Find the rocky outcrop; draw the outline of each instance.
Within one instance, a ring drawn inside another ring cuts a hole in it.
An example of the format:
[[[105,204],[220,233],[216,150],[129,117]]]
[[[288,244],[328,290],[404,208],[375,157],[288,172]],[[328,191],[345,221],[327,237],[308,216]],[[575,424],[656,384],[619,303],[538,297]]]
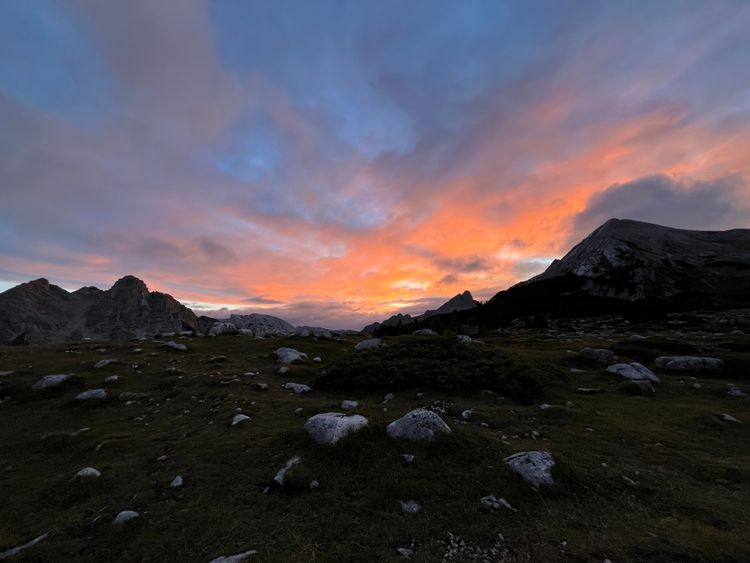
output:
[[[42,279],[19,285],[0,294],[0,344],[37,344],[51,342],[80,340],[84,338],[118,340],[148,336],[163,332],[172,332],[197,329],[197,319],[191,310],[184,306],[167,294],[149,291],[144,282],[132,276],[126,276],[115,283],[111,289],[104,291],[89,286],[71,293]]]

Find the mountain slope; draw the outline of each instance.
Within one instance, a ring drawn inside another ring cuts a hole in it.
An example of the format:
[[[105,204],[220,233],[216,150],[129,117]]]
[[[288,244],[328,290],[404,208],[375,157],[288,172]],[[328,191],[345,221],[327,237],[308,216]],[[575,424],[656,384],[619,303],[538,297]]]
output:
[[[197,330],[197,320],[193,312],[167,294],[149,291],[144,282],[133,276],[126,276],[116,282],[110,290],[103,291],[92,287],[85,287],[71,293],[42,279],[22,284],[0,294],[0,344],[33,344],[89,338],[118,340],[149,335],[167,331]]]

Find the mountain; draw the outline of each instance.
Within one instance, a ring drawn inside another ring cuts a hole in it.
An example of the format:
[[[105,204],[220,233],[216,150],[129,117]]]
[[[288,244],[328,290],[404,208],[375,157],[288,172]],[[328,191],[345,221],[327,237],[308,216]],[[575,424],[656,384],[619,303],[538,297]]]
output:
[[[434,316],[452,313],[458,311],[463,311],[474,308],[478,304],[473,298],[471,292],[467,290],[456,295],[435,310],[429,310],[422,314],[414,317],[408,314],[396,314],[381,322],[372,323],[363,328],[361,333],[365,335],[372,335],[378,330],[383,328],[390,329],[397,329],[404,326],[414,324]]]
[[[79,340],[83,338],[106,339],[125,339],[181,330],[197,330],[198,322],[194,313],[169,295],[157,292],[150,292],[144,282],[133,276],[126,276],[118,280],[109,291],[87,286],[71,293],[42,279],[18,285],[0,294],[0,344],[35,344],[58,341]]]
[[[555,261],[541,274],[498,293],[472,315],[465,316],[464,321],[486,326],[495,325],[519,316],[547,314],[572,317],[610,313],[632,314],[646,316],[659,315],[669,311],[696,309],[720,309],[750,307],[750,230],[702,231],[678,229],[631,220],[611,219],[595,230],[560,259]]]

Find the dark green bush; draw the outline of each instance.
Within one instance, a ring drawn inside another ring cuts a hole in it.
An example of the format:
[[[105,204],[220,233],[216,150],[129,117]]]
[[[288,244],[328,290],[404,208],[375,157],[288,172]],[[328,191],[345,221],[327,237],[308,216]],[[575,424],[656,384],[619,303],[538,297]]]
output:
[[[538,381],[523,374],[523,366],[514,363],[506,356],[498,352],[486,349],[480,345],[469,346],[461,344],[452,338],[413,338],[405,337],[382,348],[350,353],[327,368],[326,373],[313,382],[315,387],[321,389],[355,389],[367,391],[398,391],[418,387],[429,387],[440,390],[453,391],[488,389],[501,393],[523,402],[531,402],[542,397],[542,389]]]

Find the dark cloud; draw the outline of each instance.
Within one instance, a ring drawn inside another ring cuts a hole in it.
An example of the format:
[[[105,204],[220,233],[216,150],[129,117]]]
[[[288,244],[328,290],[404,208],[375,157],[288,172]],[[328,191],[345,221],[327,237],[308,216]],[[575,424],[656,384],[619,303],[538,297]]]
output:
[[[705,230],[720,230],[750,226],[750,193],[746,182],[742,177],[735,175],[723,177],[710,181],[702,181],[674,178],[664,175],[653,175],[622,184],[615,184],[594,195],[589,199],[586,209],[574,216],[575,236],[580,239],[611,218],[631,219],[678,228]]]
[[[279,305],[284,303],[281,301],[261,296],[251,296],[243,299],[243,302],[251,304],[268,305]]]

